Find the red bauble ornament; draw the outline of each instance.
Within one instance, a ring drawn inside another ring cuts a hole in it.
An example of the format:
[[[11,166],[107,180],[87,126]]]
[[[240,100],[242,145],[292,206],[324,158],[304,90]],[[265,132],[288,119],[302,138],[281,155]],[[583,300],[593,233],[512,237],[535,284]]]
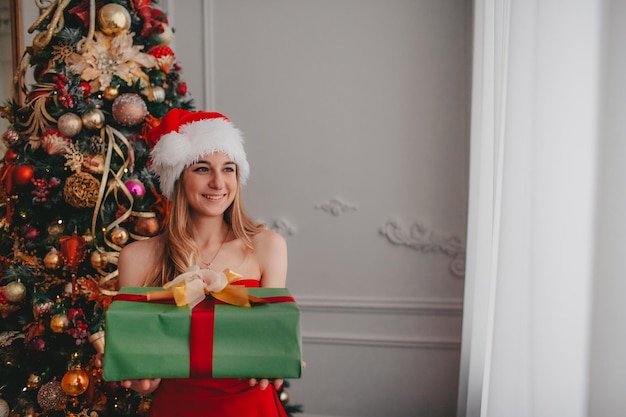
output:
[[[84,96],[88,96],[90,94],[91,90],[90,84],[87,82],[83,82],[85,81],[81,82],[80,82],[79,86],[83,91]]]
[[[23,186],[30,183],[34,175],[34,168],[29,165],[19,165],[14,168],[12,173],[14,185],[15,184],[19,186]]]
[[[18,156],[18,154],[12,149],[8,149],[5,153],[4,160],[7,162],[12,163],[16,161]]]
[[[72,273],[76,273],[78,267],[85,257],[86,253],[86,243],[83,237],[74,232],[71,236],[65,236],[59,239],[60,253],[65,265],[69,268]]]

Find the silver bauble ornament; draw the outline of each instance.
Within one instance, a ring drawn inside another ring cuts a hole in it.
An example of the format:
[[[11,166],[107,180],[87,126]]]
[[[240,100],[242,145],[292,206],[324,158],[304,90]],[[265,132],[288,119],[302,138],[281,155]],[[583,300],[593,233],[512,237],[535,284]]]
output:
[[[165,99],[166,93],[164,89],[162,87],[158,86],[152,86],[147,88],[142,91],[142,92],[147,98],[150,102],[154,102],[159,103],[163,102]]]
[[[10,407],[6,400],[5,400],[2,398],[0,398],[0,417],[8,417],[10,412]]]
[[[13,281],[9,283],[4,287],[4,295],[7,301],[14,303],[19,303],[23,301],[26,295],[26,287],[19,281]]]
[[[78,134],[82,129],[83,123],[81,117],[73,113],[66,113],[59,117],[57,124],[57,128],[61,134],[67,137],[72,137]]]

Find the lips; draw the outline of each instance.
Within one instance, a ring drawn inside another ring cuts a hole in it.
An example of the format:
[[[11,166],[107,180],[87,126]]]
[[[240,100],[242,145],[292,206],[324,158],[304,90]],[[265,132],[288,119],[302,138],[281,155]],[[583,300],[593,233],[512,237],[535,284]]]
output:
[[[214,201],[219,200],[225,197],[225,194],[221,194],[223,195],[203,195],[203,197],[209,200],[213,200]]]

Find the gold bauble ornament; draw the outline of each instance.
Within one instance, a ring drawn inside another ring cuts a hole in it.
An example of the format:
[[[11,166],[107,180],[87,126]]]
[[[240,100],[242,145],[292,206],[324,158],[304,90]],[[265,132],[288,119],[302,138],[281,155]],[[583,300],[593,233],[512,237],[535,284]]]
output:
[[[73,113],[66,113],[59,117],[57,124],[57,127],[60,133],[65,136],[70,138],[78,134],[82,129],[83,123],[81,117]]]
[[[43,385],[39,390],[37,396],[37,401],[42,408],[46,411],[53,410],[57,410],[63,408],[67,399],[67,396],[64,392],[61,386],[61,382],[57,381],[52,381]]]
[[[26,295],[26,287],[19,281],[13,281],[9,283],[4,287],[4,295],[7,301],[13,303],[21,303],[24,299]]]
[[[53,316],[52,315],[50,322],[50,329],[55,333],[62,333],[67,329],[69,325],[69,321],[66,315],[64,314],[57,314]]]
[[[117,35],[128,30],[130,28],[131,20],[131,16],[125,7],[117,4],[106,4],[98,11],[98,21],[101,31],[107,35]]]
[[[166,92],[162,87],[158,86],[152,86],[144,89],[142,92],[147,98],[151,102],[160,103],[165,100]]]
[[[66,202],[76,208],[90,208],[95,206],[98,198],[99,189],[100,185],[100,181],[88,173],[83,172],[79,172],[67,178],[64,187],[63,194]]]
[[[87,389],[89,385],[89,376],[84,370],[79,367],[68,370],[65,374],[62,379],[61,384],[63,391],[67,394],[74,397],[83,394]]]
[[[117,245],[121,246],[127,243],[130,237],[129,233],[125,228],[121,227],[116,227],[111,231],[110,235],[111,241]]]
[[[41,384],[42,380],[41,376],[33,373],[29,375],[27,382],[27,388],[30,389],[38,388]]]
[[[138,94],[132,93],[125,93],[116,98],[112,105],[112,115],[115,120],[122,125],[127,126],[133,126],[142,122],[149,113],[145,102]]]
[[[138,217],[135,222],[134,227],[134,231],[138,234],[142,236],[150,237],[154,236],[159,233],[160,225],[158,219],[155,217]]]
[[[105,118],[104,114],[101,110],[97,109],[93,109],[83,115],[81,119],[84,127],[91,130],[99,129],[103,126],[105,122]]]
[[[96,250],[91,253],[90,260],[91,264],[94,269],[101,269],[105,268],[108,264],[108,259],[106,253]]]
[[[111,101],[115,100],[118,96],[119,95],[119,91],[118,87],[109,86],[108,85],[103,92],[103,98],[107,100]]]
[[[52,248],[44,257],[43,261],[46,268],[51,270],[55,270],[60,268],[62,264],[62,259],[59,254],[56,248]]]

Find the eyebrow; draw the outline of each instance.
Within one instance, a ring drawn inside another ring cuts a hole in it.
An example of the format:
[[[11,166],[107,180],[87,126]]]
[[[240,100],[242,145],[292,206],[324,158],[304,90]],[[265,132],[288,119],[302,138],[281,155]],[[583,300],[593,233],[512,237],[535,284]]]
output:
[[[211,165],[211,163],[209,161],[200,159],[195,162],[195,164],[202,164]],[[224,165],[238,165],[233,161],[227,161],[222,164]]]

